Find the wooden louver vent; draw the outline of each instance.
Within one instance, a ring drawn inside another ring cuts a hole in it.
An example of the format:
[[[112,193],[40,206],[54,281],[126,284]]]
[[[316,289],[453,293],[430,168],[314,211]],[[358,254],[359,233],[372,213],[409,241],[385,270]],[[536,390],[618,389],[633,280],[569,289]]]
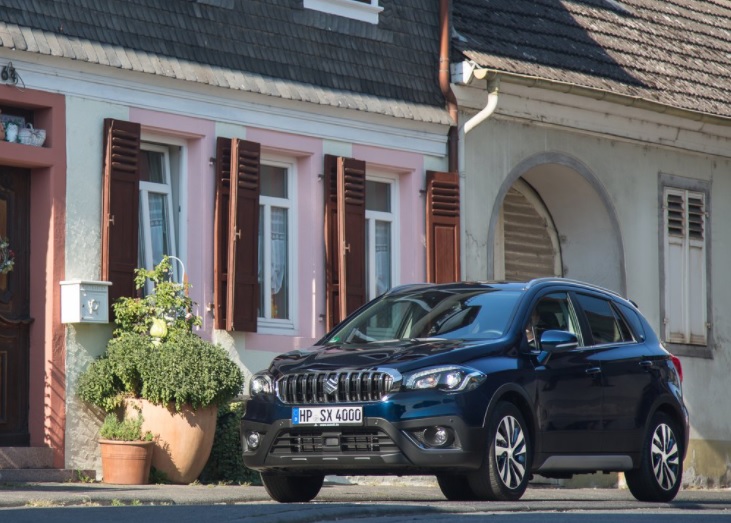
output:
[[[680,195],[671,193],[667,195],[667,219],[668,235],[675,236],[683,237],[685,229],[684,224],[684,198]]]
[[[459,187],[453,183],[446,183],[435,180],[432,186],[432,190],[430,194],[431,199],[430,203],[433,214],[441,216],[452,217],[458,217],[460,208],[459,197]]]
[[[703,199],[698,197],[688,197],[688,231],[690,238],[700,240],[704,239],[704,224],[705,212]]]
[[[349,204],[360,205],[365,205],[365,172],[361,169],[346,166],[344,169],[344,190],[345,202]]]

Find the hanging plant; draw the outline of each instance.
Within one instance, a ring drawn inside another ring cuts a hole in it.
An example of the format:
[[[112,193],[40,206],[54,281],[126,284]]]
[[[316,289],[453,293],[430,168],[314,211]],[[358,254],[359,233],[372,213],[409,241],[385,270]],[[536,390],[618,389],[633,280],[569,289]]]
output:
[[[10,248],[9,240],[6,238],[0,237],[0,274],[6,274],[14,269],[14,265],[15,253]]]

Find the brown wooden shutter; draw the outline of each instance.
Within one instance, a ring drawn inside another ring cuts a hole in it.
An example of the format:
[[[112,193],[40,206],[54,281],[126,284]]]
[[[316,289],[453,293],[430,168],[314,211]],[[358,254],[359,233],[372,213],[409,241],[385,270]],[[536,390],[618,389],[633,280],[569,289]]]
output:
[[[365,177],[366,165],[365,161],[325,155],[325,235],[326,261],[326,308],[327,326],[329,330],[366,301],[365,188]]]
[[[122,296],[133,297],[136,293],[134,282],[134,272],[138,264],[139,204],[139,167],[141,127],[137,123],[108,119],[104,120],[104,149],[102,211],[102,248],[101,279],[112,282],[109,292],[110,314],[112,304]]]
[[[426,223],[427,281],[435,283],[455,282],[460,280],[460,208],[459,179],[457,173],[427,171],[427,178]]]
[[[260,144],[236,139],[217,138],[216,193],[214,247],[214,286],[215,328],[230,331],[243,331],[256,332],[259,300],[258,263],[259,202],[260,184]]]

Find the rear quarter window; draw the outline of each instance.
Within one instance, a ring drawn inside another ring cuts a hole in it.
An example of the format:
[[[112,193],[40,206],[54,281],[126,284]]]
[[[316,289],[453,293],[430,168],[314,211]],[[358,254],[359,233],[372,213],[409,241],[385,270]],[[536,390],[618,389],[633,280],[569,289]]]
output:
[[[642,322],[637,312],[630,307],[621,303],[617,303],[617,308],[629,326],[635,338],[639,340],[644,340],[646,336]]]

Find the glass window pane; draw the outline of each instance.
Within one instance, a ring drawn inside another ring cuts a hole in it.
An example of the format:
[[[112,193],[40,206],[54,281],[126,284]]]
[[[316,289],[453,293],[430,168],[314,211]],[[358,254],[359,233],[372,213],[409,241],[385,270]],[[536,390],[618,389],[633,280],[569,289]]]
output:
[[[282,198],[288,198],[287,183],[287,169],[283,167],[270,166],[261,164],[260,171],[261,195],[266,196]]]
[[[281,208],[271,208],[271,295],[272,307],[271,318],[289,319],[288,300],[289,291],[288,244],[288,210]]]
[[[371,181],[366,181],[366,209],[376,211],[387,212],[391,212],[391,184],[387,183]]]
[[[263,241],[264,233],[264,217],[265,207],[260,205],[259,210],[258,246],[258,273],[259,295],[259,304],[258,317],[264,317],[265,313],[264,296],[265,298],[264,277],[264,245]]]
[[[375,248],[376,294],[380,295],[387,291],[391,286],[391,224],[388,222],[376,221]]]
[[[164,167],[165,155],[158,151],[141,150],[141,158],[140,173],[141,181],[147,181],[157,183],[166,183]]]
[[[622,341],[622,334],[618,325],[613,311],[609,302],[605,300],[582,294],[578,294],[577,298],[583,309],[588,321],[595,344],[613,343]]]
[[[169,225],[169,213],[167,208],[165,195],[153,193],[149,193],[150,232],[152,248],[153,265],[157,265],[165,254],[171,254],[170,243],[168,235]]]

